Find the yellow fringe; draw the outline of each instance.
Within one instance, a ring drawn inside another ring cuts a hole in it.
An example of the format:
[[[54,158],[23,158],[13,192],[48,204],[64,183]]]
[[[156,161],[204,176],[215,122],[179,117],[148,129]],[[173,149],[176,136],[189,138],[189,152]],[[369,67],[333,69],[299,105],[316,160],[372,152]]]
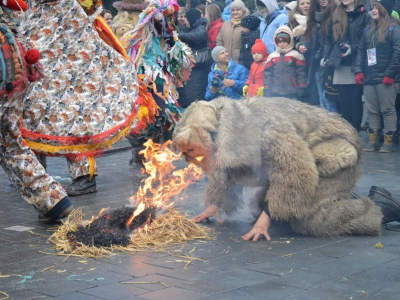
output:
[[[88,156],[87,159],[88,157],[89,169],[89,179],[92,180],[94,174],[95,168],[95,160],[93,156]]]
[[[141,106],[138,112],[134,118],[130,121],[128,126],[126,127],[113,137],[109,140],[94,144],[87,144],[69,145],[59,146],[49,145],[42,143],[23,139],[28,145],[31,149],[38,152],[42,152],[51,154],[64,152],[71,153],[78,152],[80,153],[94,151],[100,149],[111,148],[112,144],[129,134],[133,122],[137,119],[147,118],[149,113],[148,107]],[[92,169],[94,170],[94,163]]]

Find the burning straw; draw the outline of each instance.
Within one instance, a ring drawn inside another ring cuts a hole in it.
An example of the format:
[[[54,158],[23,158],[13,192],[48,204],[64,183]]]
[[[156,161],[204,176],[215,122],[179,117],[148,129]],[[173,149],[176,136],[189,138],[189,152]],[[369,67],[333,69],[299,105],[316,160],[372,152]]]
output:
[[[76,232],[79,226],[85,226],[84,215],[80,208],[73,211],[64,223],[49,239],[50,242],[55,250],[59,251],[58,255],[72,256],[76,256],[96,258],[104,257],[108,258],[112,252],[116,251],[129,252],[135,252],[151,250],[156,251],[165,251],[165,247],[170,245],[182,243],[197,239],[210,239],[211,229],[200,226],[192,221],[188,216],[171,209],[164,214],[159,216],[149,224],[136,230],[130,237],[130,241],[128,245],[124,246],[116,246],[104,247],[88,246],[82,243],[71,243],[69,236],[71,232]]]
[[[91,222],[85,222],[82,210],[78,209],[72,212],[66,221],[49,239],[55,249],[62,255],[74,255],[86,257],[107,257],[115,250],[128,252],[145,251],[151,249],[158,251],[163,251],[165,246],[185,242],[196,239],[210,239],[211,230],[200,226],[189,219],[187,215],[183,215],[176,211],[172,210],[173,203],[168,202],[171,197],[177,195],[190,184],[201,178],[204,174],[200,168],[193,164],[181,170],[177,170],[173,162],[180,159],[181,154],[176,154],[169,149],[170,141],[163,144],[155,144],[150,140],[144,144],[146,148],[140,152],[145,158],[144,167],[148,176],[141,184],[135,196],[131,197],[134,207],[126,207],[106,213],[104,208],[96,218],[92,218]],[[157,212],[166,212],[156,217]]]

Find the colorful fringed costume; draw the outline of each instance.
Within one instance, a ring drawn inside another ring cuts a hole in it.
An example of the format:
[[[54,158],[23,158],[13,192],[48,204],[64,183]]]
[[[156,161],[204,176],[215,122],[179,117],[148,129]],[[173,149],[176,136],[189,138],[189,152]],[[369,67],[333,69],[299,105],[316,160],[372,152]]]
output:
[[[59,209],[72,206],[62,186],[49,175],[38,161],[33,152],[23,143],[19,126],[19,121],[23,112],[23,102],[30,90],[29,82],[39,79],[41,75],[38,68],[39,53],[30,47],[24,35],[19,32],[15,23],[9,13],[3,9],[4,5],[13,10],[25,10],[29,7],[21,1],[8,0],[0,2],[0,42],[1,46],[0,53],[0,76],[1,80],[0,89],[0,164],[23,198],[39,212],[39,218],[43,219],[47,217],[56,218],[60,215]]]
[[[58,1],[34,0],[28,19],[25,23],[25,29],[28,39],[41,51],[46,78],[35,83],[25,102],[24,118],[21,128],[24,139],[33,150],[50,155],[63,155],[72,160],[86,156],[90,162],[94,162],[93,157],[101,154],[104,148],[109,147],[137,126],[144,127],[151,122],[156,109],[153,101],[144,91],[138,96],[139,86],[134,65],[100,39],[93,25],[96,18],[96,13],[89,18],[77,0]],[[94,172],[93,164],[91,164],[90,173]]]
[[[149,88],[158,105],[161,109],[160,115],[162,120],[157,123],[165,124],[166,129],[170,132],[177,121],[181,112],[177,100],[179,97],[177,90],[178,87],[182,87],[183,83],[187,81],[194,63],[190,48],[179,40],[176,30],[176,18],[179,7],[176,2],[168,0],[152,0],[146,9],[142,13],[139,18],[139,22],[135,29],[125,34],[121,39],[122,44],[125,48],[131,60],[135,65],[138,71],[138,75]],[[145,135],[154,128],[151,127],[146,131],[133,130],[131,134],[136,135],[140,134]]]

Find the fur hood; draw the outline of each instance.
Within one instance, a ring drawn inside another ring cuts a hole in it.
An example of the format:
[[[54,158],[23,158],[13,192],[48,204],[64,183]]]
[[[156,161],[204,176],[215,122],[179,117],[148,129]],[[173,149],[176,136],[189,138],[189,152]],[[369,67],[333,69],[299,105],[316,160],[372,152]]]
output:
[[[289,27],[285,25],[283,25],[277,29],[274,35],[274,42],[276,46],[276,51],[279,53],[287,53],[291,51],[293,49],[294,45],[294,41],[293,34]],[[276,36],[282,32],[286,33],[290,35],[291,40],[289,44],[286,48],[280,48],[276,42]]]

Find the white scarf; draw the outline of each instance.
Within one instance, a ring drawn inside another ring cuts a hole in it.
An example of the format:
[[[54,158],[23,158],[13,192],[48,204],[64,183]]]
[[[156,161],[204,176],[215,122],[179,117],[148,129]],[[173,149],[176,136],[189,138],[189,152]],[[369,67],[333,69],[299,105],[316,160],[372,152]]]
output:
[[[307,25],[307,18],[306,16],[296,13],[295,12],[294,17],[299,25],[294,28],[293,29],[293,35],[294,37],[303,35],[306,29]]]

